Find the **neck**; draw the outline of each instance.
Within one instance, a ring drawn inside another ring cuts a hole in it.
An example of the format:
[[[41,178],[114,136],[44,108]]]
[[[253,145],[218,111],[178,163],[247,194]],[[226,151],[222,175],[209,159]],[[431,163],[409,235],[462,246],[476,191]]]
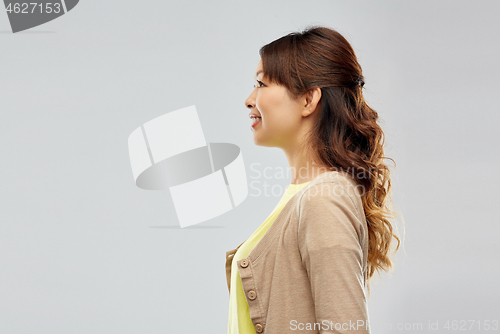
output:
[[[311,156],[311,155],[299,150],[284,150],[291,170],[292,178],[291,184],[299,184],[311,181],[312,180],[319,175],[330,170],[327,166],[322,165],[318,165]]]

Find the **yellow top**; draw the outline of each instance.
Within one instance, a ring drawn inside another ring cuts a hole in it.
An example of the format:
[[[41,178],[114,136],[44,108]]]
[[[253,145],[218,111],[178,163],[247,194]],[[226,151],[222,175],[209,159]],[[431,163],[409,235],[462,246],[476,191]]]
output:
[[[251,320],[249,313],[249,307],[245,296],[236,262],[247,257],[251,251],[265,234],[274,221],[288,201],[292,197],[303,187],[311,181],[299,184],[290,184],[284,193],[281,199],[272,212],[250,237],[243,243],[233,257],[231,269],[231,282],[228,325],[228,334],[256,334],[255,328]]]

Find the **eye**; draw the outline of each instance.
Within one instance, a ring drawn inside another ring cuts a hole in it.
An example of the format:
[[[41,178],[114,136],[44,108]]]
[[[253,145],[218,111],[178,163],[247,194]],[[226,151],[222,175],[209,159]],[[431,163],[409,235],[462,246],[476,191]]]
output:
[[[260,88],[265,86],[263,82],[258,80],[256,80],[258,84],[259,89]],[[253,88],[256,88],[256,85],[253,85]]]

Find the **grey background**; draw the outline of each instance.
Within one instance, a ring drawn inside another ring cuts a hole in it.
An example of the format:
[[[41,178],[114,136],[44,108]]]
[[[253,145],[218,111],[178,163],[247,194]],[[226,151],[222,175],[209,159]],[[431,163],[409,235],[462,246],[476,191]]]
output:
[[[499,1],[273,1],[208,1],[184,2],[86,0],[62,17],[28,31],[12,35],[5,10],[0,11],[0,333],[226,333],[229,301],[224,268],[225,252],[239,245],[261,224],[282,196],[278,191],[274,196],[251,196],[235,210],[191,228],[180,229],[168,191],[145,191],[134,186],[126,139],[136,127],[164,113],[195,104],[208,142],[231,142],[241,147],[250,182],[255,175],[250,169],[251,164],[278,169],[289,166],[281,149],[254,146],[244,99],[252,92],[259,47],[285,34],[312,24],[324,24],[341,32],[355,48],[366,79],[364,95],[368,103],[378,112],[387,138],[386,154],[398,163],[393,175],[394,201],[405,219],[406,241],[395,259],[396,270],[373,282],[369,308],[373,332],[410,332],[393,328],[399,324],[423,323],[423,334],[429,323],[439,321],[440,332],[446,320],[499,320],[498,218],[494,210],[498,203],[498,147],[500,46],[498,40],[500,5]],[[291,179],[258,179],[284,188]]]

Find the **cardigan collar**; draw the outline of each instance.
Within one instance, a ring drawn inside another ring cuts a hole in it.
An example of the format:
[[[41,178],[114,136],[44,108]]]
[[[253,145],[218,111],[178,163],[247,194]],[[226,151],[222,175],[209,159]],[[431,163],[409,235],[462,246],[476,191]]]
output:
[[[327,171],[320,174],[313,178],[309,184],[302,188],[295,194],[288,201],[264,235],[257,244],[250,252],[247,258],[254,261],[265,251],[279,233],[283,224],[293,209],[297,207],[297,202],[305,191],[311,187],[326,181],[337,177],[342,174],[347,176],[347,178],[354,182],[351,176],[346,172],[333,170],[335,171]],[[246,240],[238,246],[234,251],[235,253],[239,248]]]

